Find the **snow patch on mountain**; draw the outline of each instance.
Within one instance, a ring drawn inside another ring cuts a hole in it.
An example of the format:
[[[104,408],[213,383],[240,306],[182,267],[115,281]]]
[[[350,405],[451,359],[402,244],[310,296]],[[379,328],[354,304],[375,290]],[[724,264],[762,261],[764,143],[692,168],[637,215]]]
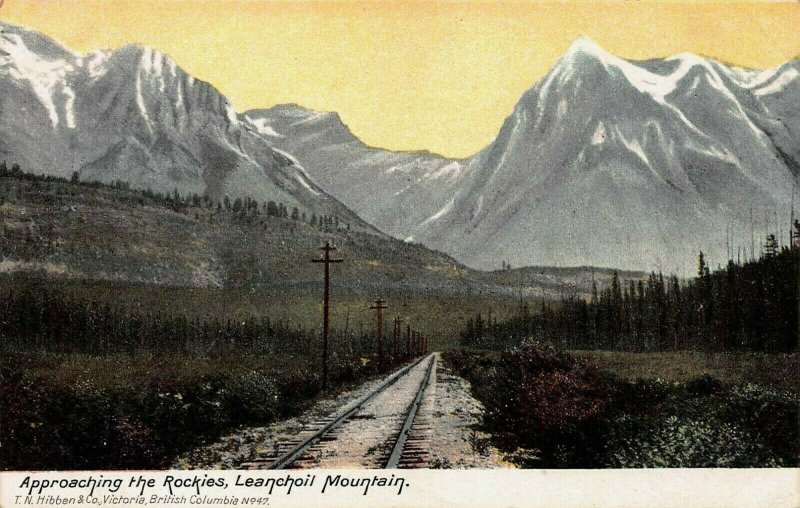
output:
[[[457,177],[462,170],[464,166],[458,161],[454,161],[449,164],[443,166],[425,175],[425,178],[432,180],[437,180],[441,178],[448,177]]]
[[[605,124],[602,122],[598,122],[597,127],[590,141],[591,145],[596,145],[600,144],[604,142],[606,138],[606,133]]]
[[[115,50],[99,50],[83,55],[71,51],[40,33],[0,21],[0,142],[0,158],[16,161],[31,171],[67,176],[76,170],[84,180],[126,181],[136,188],[149,188],[160,192],[205,193],[220,201],[224,196],[247,196],[260,201],[275,200],[322,215],[331,215],[360,228],[375,231],[343,205],[320,189],[291,155],[276,153],[263,138],[268,131],[239,116],[228,99],[210,85],[187,74],[173,59],[151,48],[130,44]]]
[[[496,268],[503,259],[515,265],[600,265],[639,269],[663,268],[689,274],[698,251],[724,263],[725,230],[749,244],[751,206],[756,214],[789,211],[792,187],[800,176],[800,69],[797,60],[768,70],[741,69],[686,53],[662,59],[630,61],[612,55],[586,37],[574,42],[545,76],[522,96],[492,143],[473,157],[456,161],[425,153],[395,153],[363,145],[336,116],[288,105],[246,113],[249,120],[281,132],[282,139],[263,132],[269,143],[294,155],[319,185],[392,235],[439,249],[476,268]]]
[[[255,126],[260,134],[276,138],[283,138],[286,137],[274,130],[274,128],[264,119],[248,119],[251,124]]]
[[[438,219],[451,210],[455,202],[452,198],[443,208],[427,219],[420,224],[423,226]]]
[[[765,86],[755,89],[754,92],[757,96],[762,96],[772,94],[781,93],[791,83],[796,83],[797,78],[800,77],[800,71],[794,68],[790,68],[779,74]]]

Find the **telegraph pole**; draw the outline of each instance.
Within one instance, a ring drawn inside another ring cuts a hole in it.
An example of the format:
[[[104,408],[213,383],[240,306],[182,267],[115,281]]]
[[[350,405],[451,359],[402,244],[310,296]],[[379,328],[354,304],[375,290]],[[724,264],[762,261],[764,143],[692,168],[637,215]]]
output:
[[[313,259],[311,263],[324,263],[324,289],[323,312],[323,344],[322,361],[323,365],[322,390],[327,391],[328,386],[329,368],[328,361],[329,351],[329,318],[330,296],[330,263],[342,263],[343,259],[331,259],[329,254],[337,249],[329,244],[331,243],[326,241],[325,245],[319,249],[325,252],[323,259]]]
[[[399,357],[399,343],[401,332],[401,324],[402,320],[398,315],[394,321],[395,326],[394,327],[394,356],[393,356],[395,363]]]
[[[376,310],[378,333],[378,346],[379,368],[383,372],[385,365],[384,360],[383,337],[383,310],[388,308],[385,301],[379,298],[375,301],[375,305],[371,306],[370,309]]]
[[[411,347],[411,330],[410,325],[407,325],[406,334],[406,358],[410,358],[412,356]]]

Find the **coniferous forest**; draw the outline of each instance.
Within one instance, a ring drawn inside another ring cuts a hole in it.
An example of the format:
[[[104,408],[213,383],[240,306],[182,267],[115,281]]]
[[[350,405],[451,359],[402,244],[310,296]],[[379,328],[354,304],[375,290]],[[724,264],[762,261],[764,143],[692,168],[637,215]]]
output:
[[[320,331],[263,316],[253,316],[243,319],[222,318],[211,315],[191,318],[179,313],[138,311],[65,296],[56,290],[22,288],[6,292],[0,301],[0,336],[6,346],[58,353],[77,353],[97,355],[127,353],[157,353],[220,356],[233,354],[280,355],[304,355],[316,348]],[[374,348],[372,334],[332,330],[336,354],[347,356],[370,354]]]
[[[515,317],[499,323],[480,314],[468,320],[460,335],[463,346],[484,349],[507,349],[517,346],[526,338],[533,337],[570,349],[596,349],[634,351],[663,351],[674,350],[790,352],[798,350],[798,266],[800,262],[800,249],[795,242],[795,248],[768,249],[760,259],[741,263],[729,261],[726,267],[711,272],[701,252],[698,258],[697,276],[685,283],[674,277],[651,273],[647,281],[622,281],[615,273],[609,286],[600,290],[593,284],[589,300],[570,296],[555,303],[543,302],[535,309],[522,302]],[[795,220],[795,229],[800,232],[800,226]]]

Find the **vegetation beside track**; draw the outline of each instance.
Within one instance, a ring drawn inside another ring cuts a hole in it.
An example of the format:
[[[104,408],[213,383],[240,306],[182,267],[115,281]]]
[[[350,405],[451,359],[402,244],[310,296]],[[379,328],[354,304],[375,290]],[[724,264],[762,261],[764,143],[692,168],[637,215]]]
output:
[[[320,395],[319,363],[316,356],[300,355],[291,356],[234,354],[203,356],[163,353],[89,355],[77,353],[44,353],[5,348],[0,354],[0,467],[4,470],[69,469],[147,469],[167,467],[174,456],[185,450],[216,438],[224,432],[241,425],[259,425],[298,414]],[[374,363],[357,357],[337,359],[330,373],[334,393],[378,373]]]
[[[665,381],[654,371],[645,379],[622,378],[596,361],[590,366],[548,345],[526,343],[508,352],[457,351],[445,353],[444,358],[455,371],[470,381],[474,394],[486,407],[483,425],[492,435],[496,446],[522,467],[550,468],[663,467],[797,467],[800,462],[800,441],[798,437],[798,394],[780,388],[736,379],[721,380],[708,373]],[[775,358],[773,366],[797,360],[785,355],[784,361]]]

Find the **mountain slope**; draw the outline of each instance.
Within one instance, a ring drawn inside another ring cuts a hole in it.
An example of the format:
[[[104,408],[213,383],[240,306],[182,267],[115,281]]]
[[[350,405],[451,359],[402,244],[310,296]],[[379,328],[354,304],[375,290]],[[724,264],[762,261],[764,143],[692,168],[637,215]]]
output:
[[[165,55],[144,47],[128,45],[115,51],[96,51],[86,55],[76,54],[36,32],[0,21],[0,158],[18,162],[29,170],[66,177],[77,171],[82,179],[109,182],[122,179],[135,187],[163,192],[207,193],[217,201],[226,196],[248,196],[259,201],[275,200],[320,214],[335,215],[357,227],[368,227],[343,205],[320,190],[291,158],[272,150],[247,122],[241,121],[229,101],[208,83],[196,80]]]
[[[613,57],[587,40],[578,41],[557,63],[554,69],[520,100],[493,143],[477,155],[466,172],[470,180],[455,199],[455,204],[418,236],[422,240],[476,266],[491,266],[500,255],[515,264],[543,263],[582,264],[589,262],[602,265],[646,268],[660,265],[670,270],[688,266],[701,248],[716,262],[724,261],[726,229],[743,244],[749,236],[751,206],[762,224],[765,211],[774,225],[773,212],[778,211],[783,222],[788,220],[792,188],[798,177],[794,168],[800,137],[785,119],[788,109],[769,108],[759,95],[758,73],[736,70],[689,55],[638,65]],[[476,251],[472,245],[503,245],[501,252]],[[781,70],[761,73],[764,82]]]
[[[466,296],[481,300],[503,298],[506,305],[522,297],[557,297],[566,290],[588,295],[592,280],[607,286],[612,276],[612,271],[587,267],[569,270],[545,269],[514,270],[486,273],[466,268],[448,256],[416,244],[335,225],[327,227],[298,218],[273,216],[260,208],[237,210],[188,201],[176,206],[172,199],[159,198],[126,188],[0,172],[0,216],[4,221],[0,233],[0,278],[6,274],[37,274],[86,281],[111,281],[183,288],[237,288],[241,290],[304,291],[321,289],[321,270],[309,260],[319,254],[319,245],[329,240],[338,247],[337,256],[346,260],[334,269],[336,292],[381,296],[388,292],[408,294]],[[645,274],[621,273],[620,277],[640,279]]]
[[[273,145],[294,152],[320,186],[342,200],[369,220],[389,222],[379,209],[383,201],[404,212],[403,203],[423,213],[407,214],[386,231],[400,238],[409,237],[450,254],[471,266],[490,269],[506,259],[514,265],[594,265],[641,269],[661,268],[687,274],[700,248],[715,262],[723,262],[726,255],[726,235],[749,247],[752,207],[757,237],[762,237],[765,213],[776,230],[774,212],[784,221],[788,220],[792,189],[800,172],[800,63],[796,60],[766,71],[744,70],[688,54],[636,63],[614,57],[584,37],[568,50],[549,73],[522,97],[492,143],[474,157],[461,161],[436,160],[436,166],[425,168],[429,162],[409,160],[407,155],[366,148],[349,134],[331,138],[320,134],[314,123],[300,120],[303,130],[299,134],[273,110],[246,113],[249,120],[260,122],[262,135]],[[382,162],[400,156],[412,166],[403,169],[420,183],[391,202],[397,190],[392,167]],[[343,129],[332,114],[327,114],[325,133]],[[440,183],[421,179],[438,171],[449,175]],[[333,167],[324,158],[331,152],[342,167]],[[279,136],[264,134],[269,128]]]
[[[464,161],[452,160],[427,152],[393,152],[367,146],[354,136],[336,113],[312,111],[293,104],[276,106],[269,109],[248,111],[243,115],[263,137],[273,146],[290,153],[313,174],[314,181],[360,215],[370,218],[370,222],[381,230],[398,238],[407,238],[422,224],[441,208],[440,203],[449,198],[464,166]]]

